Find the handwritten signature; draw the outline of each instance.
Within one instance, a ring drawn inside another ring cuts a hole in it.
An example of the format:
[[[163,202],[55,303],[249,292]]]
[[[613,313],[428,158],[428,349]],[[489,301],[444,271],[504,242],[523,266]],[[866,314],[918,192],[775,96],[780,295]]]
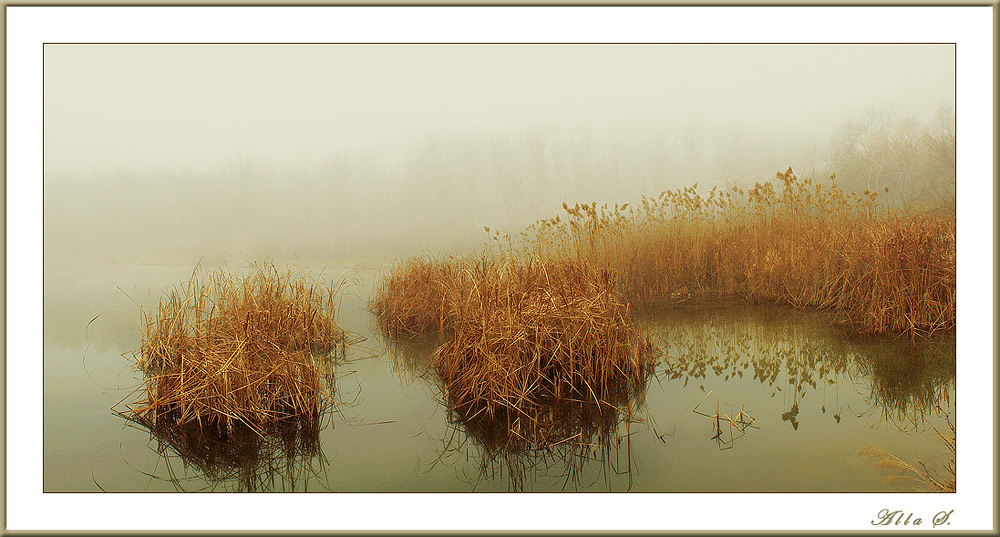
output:
[[[889,509],[882,509],[878,514],[876,520],[871,521],[872,526],[888,526],[892,525],[915,526],[921,526],[924,522],[922,517],[915,517],[913,513],[907,513],[901,510],[890,511]],[[930,520],[934,528],[944,525],[949,524],[948,520],[954,511],[955,510],[940,511]]]

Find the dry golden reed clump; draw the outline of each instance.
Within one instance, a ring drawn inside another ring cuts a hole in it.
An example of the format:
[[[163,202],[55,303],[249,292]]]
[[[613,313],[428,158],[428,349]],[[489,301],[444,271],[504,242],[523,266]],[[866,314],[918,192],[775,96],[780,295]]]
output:
[[[532,442],[543,443],[550,429],[540,420],[545,408],[564,402],[588,402],[614,408],[644,386],[653,364],[653,346],[649,336],[636,328],[627,302],[616,288],[613,273],[570,261],[545,261],[531,257],[483,257],[464,270],[460,298],[453,308],[451,337],[435,351],[432,362],[444,384],[450,407],[469,421],[477,417],[505,422],[510,433]]]
[[[309,283],[306,277],[280,272],[272,264],[252,265],[243,277],[218,270],[203,280],[197,269],[183,289],[175,289],[161,299],[154,319],[142,311],[142,341],[138,366],[146,374],[142,399],[128,405],[128,413],[135,421],[152,425],[195,423],[215,431],[232,431],[234,426],[244,426],[263,436],[274,424],[293,419],[316,419],[332,394],[331,374],[334,356],[346,353],[346,333],[335,324],[335,286],[320,290]]]
[[[375,296],[369,306],[383,332],[394,337],[410,338],[433,332],[443,333],[451,324],[451,308],[458,290],[458,280],[460,276],[460,263],[454,260],[436,261],[424,258],[413,258],[392,268],[387,276],[382,277],[379,281]]]

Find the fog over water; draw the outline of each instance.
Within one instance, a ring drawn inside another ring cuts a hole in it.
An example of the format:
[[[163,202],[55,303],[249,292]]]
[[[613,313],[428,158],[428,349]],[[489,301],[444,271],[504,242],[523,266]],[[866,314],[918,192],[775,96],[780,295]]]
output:
[[[625,410],[589,426],[583,412],[552,417],[582,431],[546,447],[493,459],[495,431],[450,412],[444,382],[428,368],[439,339],[399,342],[382,334],[369,307],[388,264],[415,255],[447,255],[476,250],[489,240],[483,226],[516,234],[536,220],[563,214],[562,202],[625,203],[695,184],[704,197],[712,187],[749,187],[791,167],[801,176],[836,178],[845,189],[889,191],[885,199],[906,214],[955,212],[955,48],[946,45],[44,45],[43,489],[47,492],[248,489],[240,479],[281,475],[272,490],[398,491],[611,490],[660,491],[896,491],[904,488],[859,453],[873,445],[943,472],[953,453],[941,441],[955,410],[955,336],[914,344],[902,339],[848,338],[832,312],[692,301],[682,308],[643,312],[636,324],[649,327],[658,345],[655,369]],[[131,427],[110,411],[132,401],[147,378],[139,367],[144,326],[161,299],[196,272],[268,261],[315,276],[318,286],[339,282],[336,323],[357,338],[336,368],[335,406],[305,453],[271,451],[278,437],[211,444],[186,429]],[[753,430],[722,436],[720,411],[753,417]],[[295,462],[304,471],[286,479]]]
[[[93,260],[193,263],[203,256],[238,263],[267,256],[382,262],[425,252],[449,252],[484,242],[483,225],[515,232],[536,219],[559,214],[561,201],[622,202],[699,182],[700,188],[752,184],[790,166],[803,175],[836,175],[850,186],[892,185],[894,200],[906,206],[936,209],[954,204],[954,47],[950,45],[45,45],[45,264]]]

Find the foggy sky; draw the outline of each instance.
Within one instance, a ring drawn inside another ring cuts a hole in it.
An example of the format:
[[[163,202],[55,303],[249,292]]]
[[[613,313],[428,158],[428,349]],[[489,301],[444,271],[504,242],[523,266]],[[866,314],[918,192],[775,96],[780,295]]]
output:
[[[899,115],[927,119],[941,106],[954,106],[954,47],[950,45],[46,45],[44,52],[45,100],[45,163],[47,171],[184,170],[218,167],[237,155],[248,155],[277,166],[311,166],[334,154],[363,152],[390,159],[432,136],[452,136],[466,132],[506,132],[530,128],[640,131],[666,128],[738,131],[749,136],[813,137],[824,142],[838,125],[871,109],[890,108]]]

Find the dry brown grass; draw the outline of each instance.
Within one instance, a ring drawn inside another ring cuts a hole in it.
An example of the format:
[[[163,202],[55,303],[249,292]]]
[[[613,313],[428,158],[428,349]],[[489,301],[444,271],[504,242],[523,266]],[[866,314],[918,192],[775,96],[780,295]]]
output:
[[[127,404],[128,414],[136,421],[156,428],[165,424],[183,426],[194,423],[207,430],[226,432],[243,426],[263,437],[275,423],[298,419],[316,420],[331,397],[333,358],[344,355],[347,343],[346,333],[335,324],[335,286],[318,290],[305,276],[279,272],[272,264],[253,264],[244,277],[219,270],[202,279],[199,269],[185,285],[162,296],[154,316],[142,311],[142,340],[138,366],[146,375],[139,400]]]
[[[646,381],[652,369],[653,347],[649,336],[636,326],[628,303],[617,288],[614,273],[570,260],[548,260],[505,252],[438,261],[414,259],[395,267],[382,281],[370,305],[382,330],[391,336],[411,337],[438,333],[440,345],[434,352],[429,368],[441,378],[448,405],[465,422],[503,424],[511,439],[508,446],[541,443],[557,435],[546,417],[555,404],[585,402],[618,410]]]
[[[888,220],[870,223],[840,250],[842,265],[838,275],[829,279],[830,287],[822,304],[845,312],[849,320],[863,331],[874,333],[934,334],[955,327],[956,289],[955,220],[926,217]]]
[[[387,334],[393,337],[411,338],[434,332],[443,333],[451,324],[450,309],[458,291],[460,272],[460,263],[454,260],[436,261],[425,258],[414,258],[391,268],[388,274],[379,280],[375,296],[370,305],[379,327]]]
[[[538,221],[521,235],[526,252],[548,259],[573,259],[616,273],[619,286],[633,307],[648,308],[681,302],[692,296],[715,296],[784,302],[800,307],[836,308],[858,332],[928,335],[952,329],[955,323],[955,217],[905,215],[882,204],[876,192],[845,193],[832,177],[828,183],[799,178],[789,169],[771,182],[760,183],[747,192],[737,187],[727,191],[714,188],[703,198],[695,186],[661,193],[658,198],[643,198],[640,206],[563,205],[567,216]]]
[[[955,217],[905,216],[880,203],[877,192],[845,193],[835,183],[799,179],[790,169],[748,191],[712,189],[706,198],[698,194],[697,185],[643,200],[640,206],[563,205],[565,214],[530,225],[516,245],[494,232],[496,247],[479,256],[444,260],[414,259],[394,267],[382,281],[370,306],[384,332],[397,337],[437,333],[442,344],[434,353],[433,366],[443,383],[449,408],[465,424],[502,424],[503,437],[509,445],[539,445],[559,436],[544,424],[554,402],[587,402],[618,408],[646,383],[653,348],[648,335],[637,330],[631,308],[650,308],[681,303],[693,297],[723,297],[834,309],[858,332],[930,335],[955,327]]]
[[[562,402],[588,402],[613,407],[645,384],[653,364],[651,338],[636,327],[626,300],[617,290],[611,272],[568,261],[546,262],[536,258],[484,257],[465,270],[461,297],[454,309],[452,336],[436,350],[432,363],[444,383],[450,408],[459,411],[467,422],[477,416],[506,422],[511,433],[530,443],[541,439],[550,430],[539,417],[545,415],[544,409]]]

